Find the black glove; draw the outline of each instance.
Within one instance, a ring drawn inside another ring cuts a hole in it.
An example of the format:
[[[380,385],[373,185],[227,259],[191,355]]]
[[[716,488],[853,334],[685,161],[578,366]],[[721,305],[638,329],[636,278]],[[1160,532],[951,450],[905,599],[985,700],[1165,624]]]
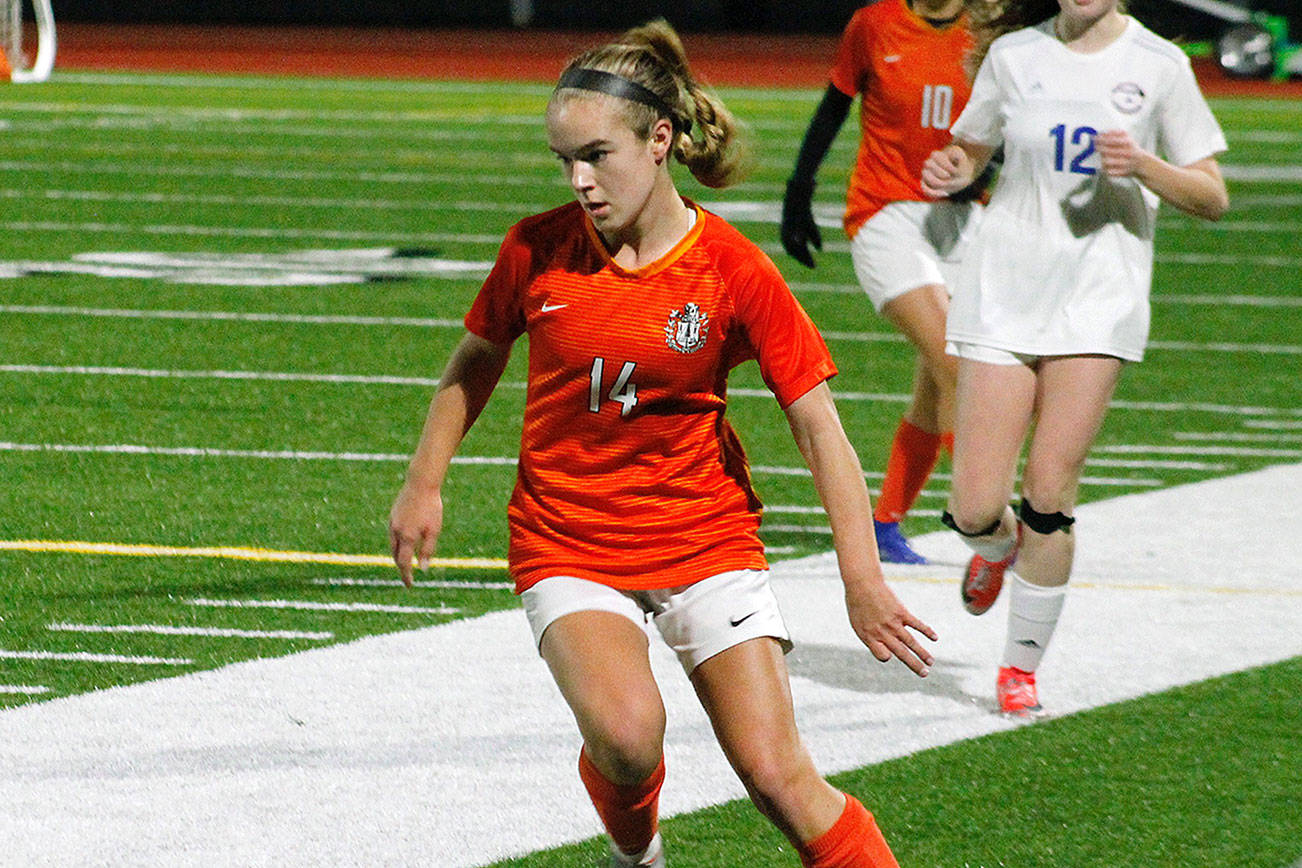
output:
[[[811,269],[815,267],[815,262],[809,248],[810,243],[817,251],[822,251],[821,233],[814,219],[812,211],[813,183],[793,179],[787,183],[783,204],[780,231],[781,241],[786,252],[800,263]]]

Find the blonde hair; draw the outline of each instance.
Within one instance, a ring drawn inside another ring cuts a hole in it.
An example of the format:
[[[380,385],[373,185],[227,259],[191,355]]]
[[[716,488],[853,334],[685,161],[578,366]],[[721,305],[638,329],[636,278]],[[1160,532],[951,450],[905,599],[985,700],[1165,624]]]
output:
[[[566,100],[590,91],[566,85],[565,77],[579,70],[592,70],[617,76],[645,89],[655,97],[645,101],[632,97],[621,99],[623,114],[633,132],[642,138],[649,138],[655,122],[666,117],[674,124],[673,154],[701,184],[714,188],[726,187],[740,180],[748,168],[749,150],[742,139],[742,128],[718,97],[706,91],[692,75],[680,37],[669,23],[661,18],[627,31],[616,41],[584,52],[569,62],[550,101]]]
[[[1038,24],[1057,15],[1061,10],[1057,0],[966,0],[965,4],[974,38],[974,47],[966,59],[965,64],[969,78],[974,78],[993,41],[1004,34]],[[1127,7],[1126,0],[1118,0],[1117,9],[1124,13]]]

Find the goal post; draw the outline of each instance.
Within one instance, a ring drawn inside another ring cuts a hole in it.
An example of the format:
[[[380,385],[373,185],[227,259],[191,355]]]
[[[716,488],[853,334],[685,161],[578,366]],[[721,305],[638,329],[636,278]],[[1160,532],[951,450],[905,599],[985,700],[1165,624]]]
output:
[[[48,79],[53,69],[56,50],[55,24],[50,0],[0,0],[0,70],[16,83],[40,82]],[[28,53],[34,36],[35,54]],[[25,15],[25,6],[31,9],[31,18]]]

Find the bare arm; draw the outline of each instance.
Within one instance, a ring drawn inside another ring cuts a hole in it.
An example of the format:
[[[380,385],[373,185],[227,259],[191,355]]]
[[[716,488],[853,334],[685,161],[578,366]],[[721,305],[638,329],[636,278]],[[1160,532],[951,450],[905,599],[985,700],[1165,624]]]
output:
[[[953,139],[949,145],[932,153],[924,163],[921,173],[921,186],[924,193],[935,198],[941,198],[961,190],[971,184],[986,166],[994,152],[994,148],[961,139]]]
[[[935,642],[936,633],[906,609],[885,582],[877,552],[871,517],[871,503],[859,461],[843,430],[827,384],[823,382],[785,409],[795,440],[813,474],[815,484],[830,521],[852,627],[874,656],[884,662],[894,655],[920,676],[925,676],[934,659],[910,631],[910,627]]]
[[[427,568],[441,530],[443,513],[441,487],[454,454],[461,441],[484,407],[501,376],[509,357],[510,347],[495,344],[468,332],[451,355],[430,407],[419,442],[409,466],[405,482],[393,505],[390,515],[390,538],[392,554],[404,584],[412,586],[412,556],[418,557],[421,569]]]
[[[1124,130],[1110,130],[1096,135],[1093,140],[1104,170],[1110,177],[1133,177],[1172,206],[1188,214],[1210,220],[1218,220],[1229,207],[1227,188],[1215,158],[1209,157],[1184,167],[1176,166],[1139,147]]]

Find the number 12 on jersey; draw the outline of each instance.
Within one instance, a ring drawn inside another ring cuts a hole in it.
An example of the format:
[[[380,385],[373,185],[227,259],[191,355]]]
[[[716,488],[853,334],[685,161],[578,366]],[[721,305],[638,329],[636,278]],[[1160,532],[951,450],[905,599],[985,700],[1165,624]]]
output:
[[[608,398],[621,404],[621,417],[627,416],[638,402],[636,385],[630,382],[637,363],[625,361],[608,394]],[[602,397],[603,378],[605,363],[605,358],[595,356],[590,373],[589,396],[589,410],[594,413],[600,412]]]

